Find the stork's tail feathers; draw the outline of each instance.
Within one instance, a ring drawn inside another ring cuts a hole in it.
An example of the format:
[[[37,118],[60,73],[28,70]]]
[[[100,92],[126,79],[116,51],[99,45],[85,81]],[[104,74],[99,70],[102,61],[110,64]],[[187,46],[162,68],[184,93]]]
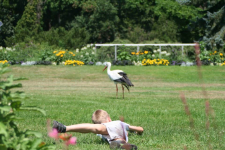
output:
[[[129,86],[126,84],[122,84],[127,88],[128,92],[131,92],[129,90]]]

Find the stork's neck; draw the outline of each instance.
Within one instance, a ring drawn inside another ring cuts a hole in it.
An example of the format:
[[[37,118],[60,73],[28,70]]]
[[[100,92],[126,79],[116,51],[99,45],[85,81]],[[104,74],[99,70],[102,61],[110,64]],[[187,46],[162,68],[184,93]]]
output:
[[[107,73],[108,73],[112,70],[109,69],[111,69],[111,65],[108,65],[107,69]]]

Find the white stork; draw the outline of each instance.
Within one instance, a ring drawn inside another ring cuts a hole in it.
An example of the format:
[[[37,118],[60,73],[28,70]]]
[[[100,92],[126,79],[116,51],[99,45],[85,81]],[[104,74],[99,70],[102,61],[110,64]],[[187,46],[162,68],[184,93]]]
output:
[[[125,86],[129,92],[129,87],[134,86],[131,82],[127,76],[127,74],[121,70],[112,70],[112,71],[110,70],[111,66],[111,63],[109,62],[107,62],[105,68],[104,67],[103,72],[107,67],[107,73],[109,77],[116,85],[116,97],[118,97],[118,89],[117,85],[118,83],[121,84],[123,92],[123,99],[124,97],[124,87],[122,86]]]

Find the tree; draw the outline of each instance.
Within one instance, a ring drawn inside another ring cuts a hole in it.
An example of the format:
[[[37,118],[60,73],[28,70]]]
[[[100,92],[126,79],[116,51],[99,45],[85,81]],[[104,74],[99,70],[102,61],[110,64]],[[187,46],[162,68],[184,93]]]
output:
[[[8,46],[12,46],[16,44],[17,43],[25,41],[26,42],[31,41],[33,37],[41,31],[41,12],[42,12],[41,8],[42,0],[32,0],[28,2],[26,6],[22,16],[20,20],[18,21],[16,26],[15,27],[15,32],[13,37],[7,38],[6,43]]]
[[[207,44],[206,45],[207,49],[212,49],[216,44],[217,48],[221,47],[224,43],[225,37],[225,0],[215,0],[211,1],[209,0],[205,1],[201,0],[197,1],[198,0],[193,0],[193,4],[198,5],[196,6],[201,7],[203,15],[203,17],[197,19],[192,25],[192,29],[196,27],[196,26],[201,27],[200,30],[200,35],[198,40],[203,41]]]
[[[153,29],[153,32],[156,32],[158,30],[160,34],[157,35],[162,37],[160,38],[168,37],[171,41],[176,42],[176,41],[183,42],[193,42],[194,38],[192,33],[188,30],[188,26],[190,22],[196,19],[196,17],[201,16],[201,15],[198,10],[198,9],[191,5],[187,5],[188,0],[176,0],[178,1],[170,0],[165,1],[163,0],[156,0],[156,5],[154,8],[154,12],[156,16],[157,19],[156,24]]]
[[[53,27],[57,27],[61,26],[62,27],[66,27],[75,17],[76,16],[80,14],[81,8],[77,7],[77,4],[80,2],[77,0],[56,0],[58,1],[52,0],[45,0],[43,4],[43,23],[44,21],[43,29],[46,31],[50,30]]]
[[[0,20],[3,24],[0,31],[0,45],[5,47],[6,45],[4,40],[8,37],[10,37],[14,35],[14,27],[15,27],[17,22],[21,17],[22,13],[23,15],[24,8],[27,3],[27,1],[25,0],[19,0],[21,1],[13,0],[0,0]]]
[[[82,8],[81,15],[75,17],[75,19],[71,25],[80,28],[84,28],[88,31],[91,36],[90,38],[90,42],[96,42],[100,43],[105,42],[109,42],[114,40],[116,31],[117,31],[117,25],[119,21],[119,19],[117,15],[117,9],[111,4],[109,0],[94,0],[96,1],[86,0],[88,1],[83,1],[78,4],[79,7]]]

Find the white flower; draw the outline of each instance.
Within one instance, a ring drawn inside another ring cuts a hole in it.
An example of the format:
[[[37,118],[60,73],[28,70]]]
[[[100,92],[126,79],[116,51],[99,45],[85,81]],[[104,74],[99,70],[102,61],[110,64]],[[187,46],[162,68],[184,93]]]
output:
[[[52,65],[56,65],[56,62],[52,62]]]
[[[6,51],[7,50],[11,51],[11,48],[10,47],[6,47]]]
[[[92,54],[95,54],[95,52],[92,52]]]
[[[166,56],[169,56],[170,54],[171,53],[167,53]]]
[[[153,57],[155,57],[154,53],[152,56]]]
[[[156,51],[158,50],[153,50],[154,53],[158,52]]]
[[[89,49],[90,45],[90,44],[88,44],[87,46]]]
[[[76,49],[76,52],[79,52],[79,49]]]
[[[93,50],[96,50],[96,47],[93,47]]]
[[[13,48],[12,51],[15,51],[15,48]]]
[[[166,51],[162,51],[161,54],[166,54],[167,52]]]
[[[0,45],[0,50],[3,49],[2,45],[1,47]]]
[[[96,62],[96,65],[103,65],[102,62]]]
[[[156,50],[159,52],[162,50],[158,49]]]
[[[85,55],[89,55],[89,53],[87,51]]]
[[[83,57],[83,55],[79,56],[82,57]]]

